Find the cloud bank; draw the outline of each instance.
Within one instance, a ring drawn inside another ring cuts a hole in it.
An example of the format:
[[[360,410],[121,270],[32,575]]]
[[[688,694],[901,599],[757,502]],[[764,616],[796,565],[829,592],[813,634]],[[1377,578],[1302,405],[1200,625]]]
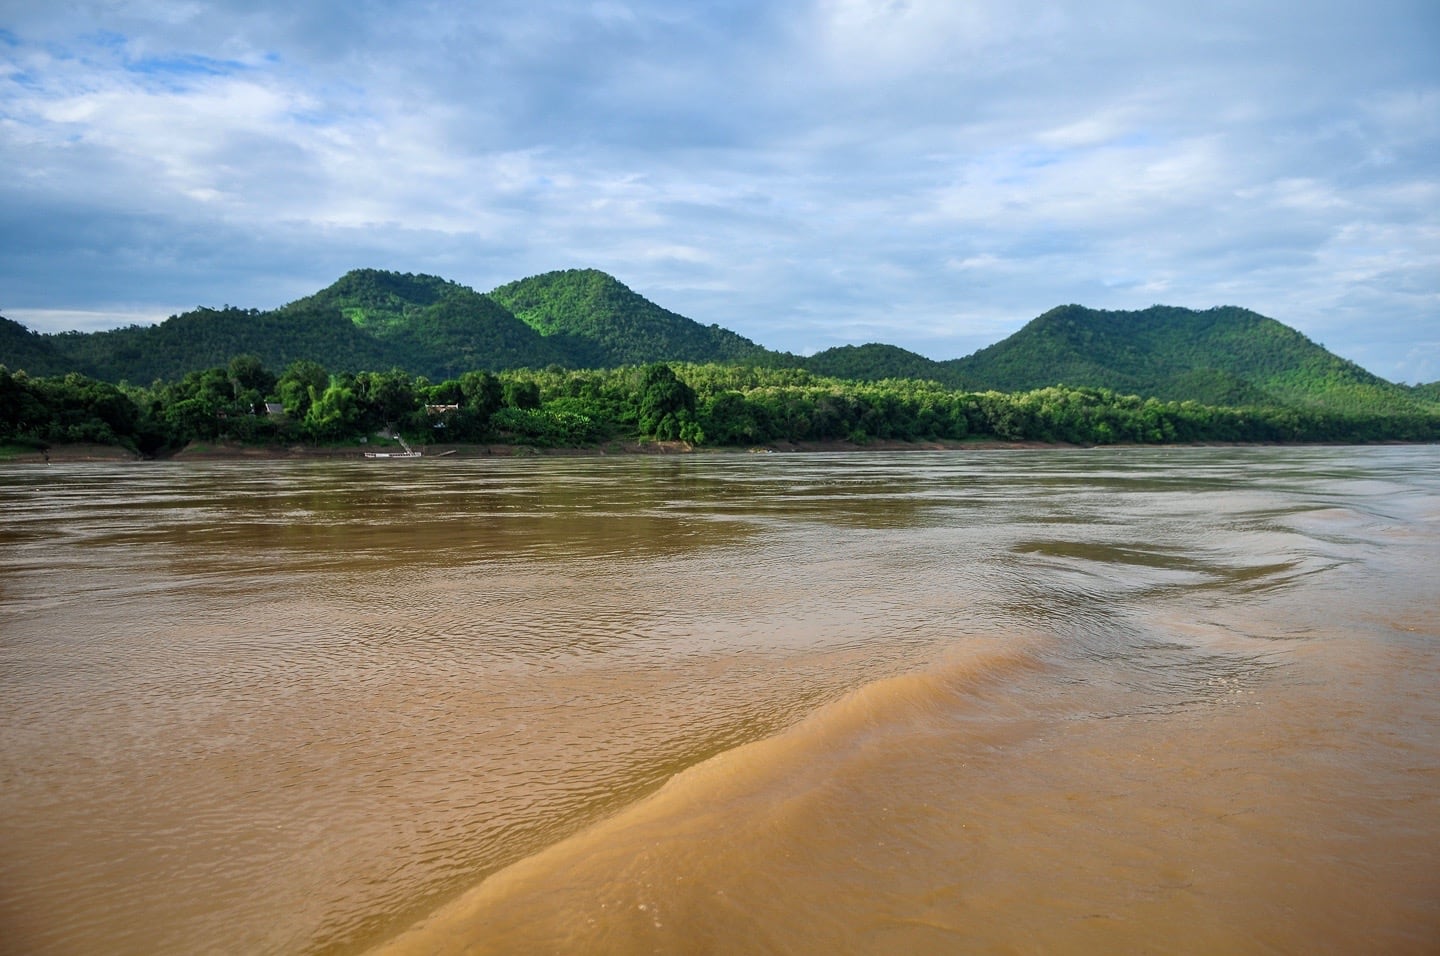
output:
[[[1440,379],[1440,6],[1428,0],[1210,3],[885,0],[669,3],[646,0],[493,0],[484,4],[139,0],[0,3],[0,292],[3,313],[44,331],[151,321],[200,304],[272,307],[314,291],[356,266],[439,274],[481,289],[554,268],[599,267],[665,307],[797,353],[880,340],[946,359],[994,342],[1053,305],[1075,302],[1099,308],[1240,304],[1276,318],[1385,377],[1407,381]]]

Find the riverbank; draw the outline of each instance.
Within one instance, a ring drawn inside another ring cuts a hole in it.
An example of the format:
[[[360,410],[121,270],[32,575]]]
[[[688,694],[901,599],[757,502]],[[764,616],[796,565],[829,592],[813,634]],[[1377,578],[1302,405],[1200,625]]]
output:
[[[0,445],[0,463],[28,463],[43,464],[53,461],[58,462],[139,461],[144,459],[139,454],[123,447],[88,443],[56,445],[42,450],[19,445]]]
[[[986,441],[873,441],[861,444],[845,440],[828,441],[774,442],[754,446],[734,447],[697,446],[677,441],[616,441],[588,447],[545,447],[509,444],[452,444],[419,446],[424,458],[594,457],[617,455],[747,454],[1030,449],[1076,448],[1081,446],[1062,443]],[[317,446],[313,445],[261,446],[227,442],[197,443],[155,460],[192,461],[317,459],[322,460],[363,459],[366,452],[379,450],[377,446],[359,445]],[[52,446],[44,451],[11,447],[0,450],[0,463],[42,464],[56,462],[143,461],[142,456],[119,446],[81,444]]]

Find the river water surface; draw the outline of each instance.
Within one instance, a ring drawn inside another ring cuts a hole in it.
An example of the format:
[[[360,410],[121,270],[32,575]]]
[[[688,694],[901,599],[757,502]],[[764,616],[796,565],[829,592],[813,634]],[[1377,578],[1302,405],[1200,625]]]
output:
[[[0,472],[0,953],[581,953],[1433,953],[1440,950],[1440,447],[1171,449],[350,462],[256,462],[11,466]]]

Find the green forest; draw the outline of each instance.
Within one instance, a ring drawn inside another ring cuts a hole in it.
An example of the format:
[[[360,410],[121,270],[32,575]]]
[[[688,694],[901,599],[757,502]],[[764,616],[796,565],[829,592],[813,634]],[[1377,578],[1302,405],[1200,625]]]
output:
[[[115,444],[145,456],[163,456],[194,442],[336,445],[369,443],[382,433],[425,444],[508,444],[539,447],[591,447],[611,442],[674,441],[700,447],[737,447],[789,442],[1041,441],[1066,443],[1435,441],[1440,438],[1440,383],[1410,387],[1382,380],[1273,319],[1229,305],[1201,311],[1161,306],[1129,313],[1066,305],[1044,313],[1004,340],[964,358],[940,361],[882,343],[833,348],[807,357],[772,351],[717,325],[706,326],[650,302],[602,271],[566,269],[512,282],[485,294],[439,277],[360,268],[314,294],[269,311],[236,307],[199,308],[151,326],[40,335],[0,315],[0,442],[21,449],[69,443]]]
[[[401,371],[333,373],[312,360],[295,361],[277,373],[253,356],[239,356],[225,364],[149,386],[114,385],[77,373],[40,378],[0,368],[0,444],[24,450],[76,442],[117,445],[144,456],[165,456],[193,443],[358,445],[396,434],[423,446],[498,443],[537,447],[593,447],[619,441],[676,441],[699,447],[744,447],[786,442],[845,441],[861,446],[877,441],[1031,441],[1098,445],[1123,443],[1440,441],[1440,410],[1353,412],[1286,406],[1225,407],[1126,395],[1102,388],[1053,386],[1020,392],[966,391],[912,378],[859,382],[818,376],[806,370],[718,364],[654,363],[608,370],[470,371],[436,382]]]

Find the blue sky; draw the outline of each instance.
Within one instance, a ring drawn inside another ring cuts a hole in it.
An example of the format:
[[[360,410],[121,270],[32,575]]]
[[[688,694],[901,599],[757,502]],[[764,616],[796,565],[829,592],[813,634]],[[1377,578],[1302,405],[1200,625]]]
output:
[[[1242,305],[1278,319],[1388,379],[1440,380],[1440,5],[1433,0],[966,2],[959,0],[533,0],[472,3],[272,0],[0,0],[0,312],[37,330],[90,329],[157,320],[198,305],[270,308],[315,291],[357,266],[437,274],[479,289],[558,268],[599,267],[664,307],[796,353],[881,340],[936,358],[956,358],[999,340],[1051,306]]]

